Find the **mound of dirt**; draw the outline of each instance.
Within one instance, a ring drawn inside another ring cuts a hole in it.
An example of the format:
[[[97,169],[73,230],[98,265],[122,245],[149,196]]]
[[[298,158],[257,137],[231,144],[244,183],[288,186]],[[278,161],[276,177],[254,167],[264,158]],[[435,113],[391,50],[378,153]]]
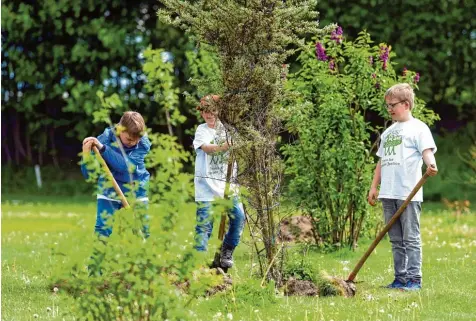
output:
[[[292,278],[290,278],[286,283],[284,287],[284,291],[285,295],[290,296],[316,296],[320,294],[316,285],[310,281],[304,280],[299,280]]]
[[[306,216],[293,216],[283,220],[280,224],[279,228],[278,241],[281,242],[314,242],[313,230],[313,226],[312,222],[310,218]]]
[[[347,282],[341,279],[335,277],[331,277],[327,275],[324,278],[321,274],[317,283],[317,285],[310,281],[304,280],[300,280],[293,278],[289,278],[284,285],[284,294],[288,296],[336,296],[351,297],[355,296],[356,290],[356,285],[352,282]]]

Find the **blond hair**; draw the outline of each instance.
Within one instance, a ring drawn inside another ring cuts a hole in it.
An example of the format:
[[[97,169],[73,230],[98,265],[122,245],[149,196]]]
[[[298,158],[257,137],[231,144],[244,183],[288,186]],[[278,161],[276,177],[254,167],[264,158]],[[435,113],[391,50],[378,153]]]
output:
[[[410,110],[412,110],[414,106],[414,92],[412,87],[407,83],[401,83],[394,85],[387,90],[385,94],[385,98],[389,97],[398,98],[396,99],[407,101],[409,104]]]
[[[124,113],[119,122],[119,125],[130,135],[137,138],[143,136],[143,135],[145,131],[145,123],[143,118],[141,114],[137,112],[132,111],[128,111]]]

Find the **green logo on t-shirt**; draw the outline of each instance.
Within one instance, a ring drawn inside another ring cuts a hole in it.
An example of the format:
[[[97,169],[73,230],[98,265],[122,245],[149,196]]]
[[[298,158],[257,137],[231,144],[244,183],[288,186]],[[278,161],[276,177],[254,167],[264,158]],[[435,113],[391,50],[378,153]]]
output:
[[[385,156],[392,155],[396,155],[395,148],[397,146],[401,144],[402,142],[402,136],[398,135],[397,134],[392,132],[387,137],[385,142],[384,143],[384,150]]]

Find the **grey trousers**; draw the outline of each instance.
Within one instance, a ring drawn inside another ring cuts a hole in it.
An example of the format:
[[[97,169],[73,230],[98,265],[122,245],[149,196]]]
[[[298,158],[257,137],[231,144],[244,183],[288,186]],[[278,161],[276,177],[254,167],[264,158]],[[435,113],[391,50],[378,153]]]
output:
[[[422,265],[422,255],[420,231],[420,224],[421,202],[416,202],[412,201],[408,205],[397,221],[393,225],[388,232],[392,248],[395,278],[404,284],[409,280],[421,281],[422,275],[421,267]],[[381,199],[383,207],[385,222],[388,223],[394,214],[404,202],[403,200],[389,199]]]

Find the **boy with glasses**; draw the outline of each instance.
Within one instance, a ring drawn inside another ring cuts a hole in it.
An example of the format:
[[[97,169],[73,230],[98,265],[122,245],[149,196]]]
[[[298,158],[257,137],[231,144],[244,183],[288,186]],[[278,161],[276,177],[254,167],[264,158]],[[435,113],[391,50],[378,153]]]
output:
[[[427,175],[434,176],[438,172],[434,155],[437,149],[431,133],[427,125],[421,121],[413,117],[411,112],[414,105],[414,93],[412,88],[408,83],[394,85],[385,92],[386,107],[394,123],[382,134],[379,148],[376,155],[380,157],[375,170],[374,176],[368,196],[368,201],[373,207],[377,198],[382,201],[385,222],[388,223],[394,214],[403,203],[422,176],[421,167],[425,161]],[[421,290],[422,275],[421,271],[422,259],[420,229],[421,202],[423,201],[423,193],[421,188],[400,217],[394,224],[388,232],[392,246],[395,280],[386,287],[391,288],[410,290]],[[380,184],[380,191],[376,190]]]

